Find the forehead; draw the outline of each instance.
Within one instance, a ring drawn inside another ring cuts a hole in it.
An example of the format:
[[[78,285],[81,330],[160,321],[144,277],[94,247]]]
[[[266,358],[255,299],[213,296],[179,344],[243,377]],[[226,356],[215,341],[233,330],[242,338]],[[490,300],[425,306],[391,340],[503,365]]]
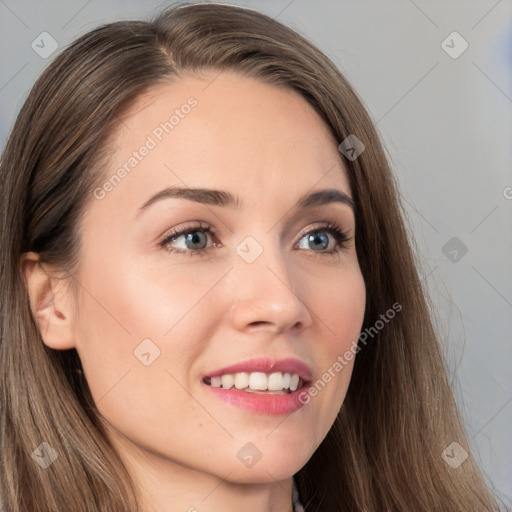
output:
[[[211,71],[206,73],[182,77],[171,83],[154,87],[135,101],[119,118],[118,126],[112,135],[110,158],[104,178],[107,180],[120,169],[124,169],[121,180],[106,197],[112,202],[121,198],[120,189],[128,207],[132,209],[137,206],[129,202],[155,192],[156,188],[173,185],[225,189],[247,201],[280,195],[280,202],[297,197],[309,189],[337,187],[350,194],[348,179],[336,142],[329,129],[309,103],[295,91],[230,72]]]

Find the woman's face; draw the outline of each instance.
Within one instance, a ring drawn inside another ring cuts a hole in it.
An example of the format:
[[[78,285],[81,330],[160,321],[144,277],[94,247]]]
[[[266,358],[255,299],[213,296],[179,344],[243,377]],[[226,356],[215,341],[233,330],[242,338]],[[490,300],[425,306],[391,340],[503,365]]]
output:
[[[82,257],[78,273],[80,308],[73,325],[74,339],[94,400],[108,424],[110,434],[126,458],[136,464],[145,459],[160,468],[184,467],[241,482],[264,482],[287,478],[303,467],[328,432],[345,398],[354,360],[334,372],[336,360],[354,345],[362,325],[365,303],[365,289],[354,245],[355,215],[349,203],[351,191],[335,140],[314,110],[297,93],[231,73],[212,72],[155,88],[141,99],[120,119],[104,180],[91,199],[81,225]],[[313,398],[304,392],[316,383],[317,393]],[[336,234],[336,228],[345,233],[347,241]],[[291,394],[282,389],[300,387]]]

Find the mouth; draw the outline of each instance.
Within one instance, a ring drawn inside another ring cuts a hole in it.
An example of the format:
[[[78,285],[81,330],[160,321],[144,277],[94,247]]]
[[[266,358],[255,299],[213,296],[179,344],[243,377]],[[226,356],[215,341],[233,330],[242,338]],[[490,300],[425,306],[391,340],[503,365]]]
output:
[[[202,384],[212,395],[231,406],[248,410],[254,413],[269,415],[279,415],[291,413],[300,409],[307,403],[303,398],[306,388],[312,380],[312,373],[309,366],[297,359],[284,359],[276,361],[266,358],[257,358],[214,371],[202,377]]]
[[[268,374],[261,372],[240,372],[232,374],[225,374],[213,377],[206,376],[202,381],[209,386],[226,390],[235,389],[250,393],[273,395],[289,394],[303,387],[305,383],[304,379],[295,373],[289,373],[275,372]]]

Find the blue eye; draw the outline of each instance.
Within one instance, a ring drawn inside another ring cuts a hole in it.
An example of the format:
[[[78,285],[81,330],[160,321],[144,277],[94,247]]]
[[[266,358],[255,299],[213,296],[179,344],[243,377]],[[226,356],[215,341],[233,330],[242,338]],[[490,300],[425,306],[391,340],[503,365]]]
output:
[[[334,224],[329,224],[310,231],[301,238],[299,242],[299,248],[311,250],[314,252],[319,252],[332,253],[339,252],[344,247],[346,247],[347,243],[350,239],[344,231]],[[331,246],[331,241],[334,241],[334,247]]]
[[[196,254],[201,255],[207,252],[207,247],[209,239],[213,234],[213,233],[210,227],[201,225],[192,227],[188,226],[178,229],[169,234],[160,244],[161,246],[166,248],[169,252],[186,253],[193,255]],[[217,246],[218,244],[213,244]]]
[[[207,246],[208,238],[204,231],[192,231],[185,234],[179,236],[174,238],[177,239],[184,238],[184,243],[186,247],[184,248],[194,250],[199,249],[203,249]]]

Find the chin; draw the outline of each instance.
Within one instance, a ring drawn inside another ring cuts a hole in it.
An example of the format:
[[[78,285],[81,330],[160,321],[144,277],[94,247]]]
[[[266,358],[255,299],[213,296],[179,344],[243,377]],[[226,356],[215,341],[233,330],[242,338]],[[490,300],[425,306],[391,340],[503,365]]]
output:
[[[227,479],[229,481],[233,483],[248,484],[268,484],[289,479],[303,467],[303,465],[297,465],[285,467],[279,465],[279,467],[272,463],[263,465],[250,468],[239,468],[232,472]],[[224,479],[226,475],[217,475]]]
[[[219,475],[223,478],[229,473],[228,480],[235,483],[243,483],[266,484],[288,479],[300,470],[309,460],[307,456],[300,457],[296,454],[288,454],[284,457],[278,453],[270,453],[266,456],[262,455],[260,459],[246,462],[238,461]],[[219,473],[218,466],[215,473]]]

